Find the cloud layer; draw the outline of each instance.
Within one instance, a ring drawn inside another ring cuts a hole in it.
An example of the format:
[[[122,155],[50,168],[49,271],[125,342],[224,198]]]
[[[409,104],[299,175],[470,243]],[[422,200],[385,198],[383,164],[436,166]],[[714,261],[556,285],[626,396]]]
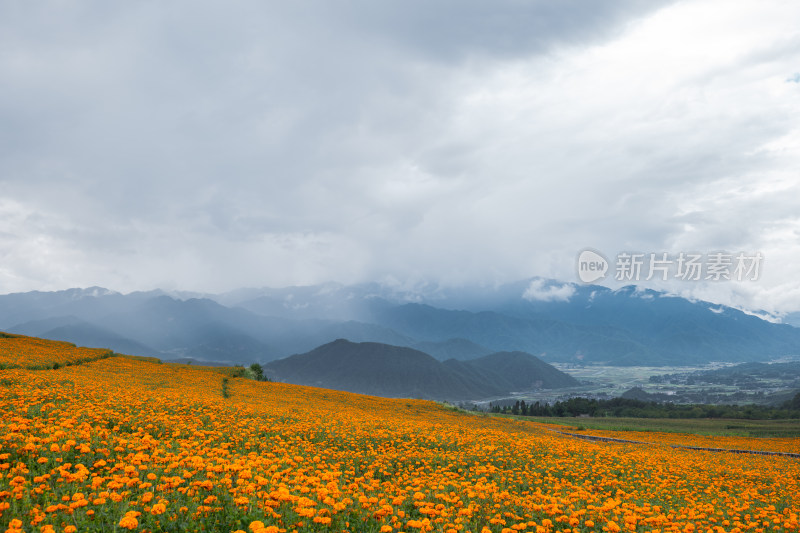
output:
[[[763,277],[757,284],[679,284],[671,289],[747,307],[789,311],[800,299],[796,265],[800,258],[800,84],[795,81],[800,63],[800,5],[784,2],[695,2],[404,2],[389,6],[367,2],[219,3],[3,3],[0,13],[0,292],[101,284],[120,290],[160,287],[216,291],[242,286],[392,279],[492,283],[538,275],[573,281],[577,251],[589,247],[605,252],[760,251],[765,255]]]

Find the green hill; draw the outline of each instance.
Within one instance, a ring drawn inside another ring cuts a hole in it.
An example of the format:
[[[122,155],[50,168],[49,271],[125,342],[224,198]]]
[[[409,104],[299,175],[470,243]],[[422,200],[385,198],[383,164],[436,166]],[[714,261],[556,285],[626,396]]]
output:
[[[409,348],[369,342],[354,343],[344,339],[339,339],[303,354],[298,354],[263,365],[268,376],[276,380],[291,383],[387,397],[403,397],[445,400],[464,400],[489,398],[515,391],[536,388],[553,388],[577,385],[577,381],[531,355],[520,352],[508,352],[492,354],[472,361],[451,360],[440,362],[423,352]]]

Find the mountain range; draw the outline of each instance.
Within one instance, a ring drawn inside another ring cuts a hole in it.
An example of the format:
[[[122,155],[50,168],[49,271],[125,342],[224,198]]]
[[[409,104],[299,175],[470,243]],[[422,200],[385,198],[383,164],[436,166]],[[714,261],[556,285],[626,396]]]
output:
[[[332,284],[274,289],[242,289],[222,294],[168,293],[160,290],[123,294],[97,287],[50,292],[31,292],[0,295],[0,330],[72,342],[87,346],[108,347],[118,352],[172,359],[182,358],[243,364],[264,363],[306,352],[341,338],[355,343],[372,342],[416,349],[439,359],[471,360],[498,352],[526,352],[548,362],[626,365],[691,365],[715,361],[748,362],[800,354],[800,328],[773,323],[736,309],[631,286],[613,290],[601,286],[573,284],[535,278],[505,285],[452,288],[431,285],[410,289],[380,284],[341,285]]]

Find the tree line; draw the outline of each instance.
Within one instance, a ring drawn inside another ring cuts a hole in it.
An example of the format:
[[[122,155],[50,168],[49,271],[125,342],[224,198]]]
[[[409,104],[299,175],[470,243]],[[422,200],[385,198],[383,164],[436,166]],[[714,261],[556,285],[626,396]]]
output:
[[[584,415],[594,417],[670,418],[727,418],[750,419],[800,419],[800,392],[791,399],[779,406],[745,405],[677,404],[623,398],[603,399],[592,399],[579,397],[553,403],[527,403],[523,400],[518,400],[513,404],[497,405],[489,404],[489,412],[526,416],[553,417],[572,417]]]

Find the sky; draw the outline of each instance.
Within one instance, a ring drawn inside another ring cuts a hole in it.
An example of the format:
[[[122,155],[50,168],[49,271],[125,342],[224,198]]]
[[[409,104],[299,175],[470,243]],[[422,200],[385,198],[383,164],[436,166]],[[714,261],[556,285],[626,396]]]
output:
[[[778,313],[800,310],[800,5],[795,1],[540,1],[414,0],[401,2],[331,1],[136,2],[4,0],[0,2],[0,293],[99,285],[123,292],[156,288],[218,292],[235,288],[377,281],[389,284],[490,285],[537,276],[577,283],[577,254],[589,248],[612,262],[623,253],[743,253],[763,256],[757,280],[638,280],[639,284],[729,305]],[[570,295],[570,289],[535,285],[528,296]],[[619,286],[612,266],[604,285]]]

